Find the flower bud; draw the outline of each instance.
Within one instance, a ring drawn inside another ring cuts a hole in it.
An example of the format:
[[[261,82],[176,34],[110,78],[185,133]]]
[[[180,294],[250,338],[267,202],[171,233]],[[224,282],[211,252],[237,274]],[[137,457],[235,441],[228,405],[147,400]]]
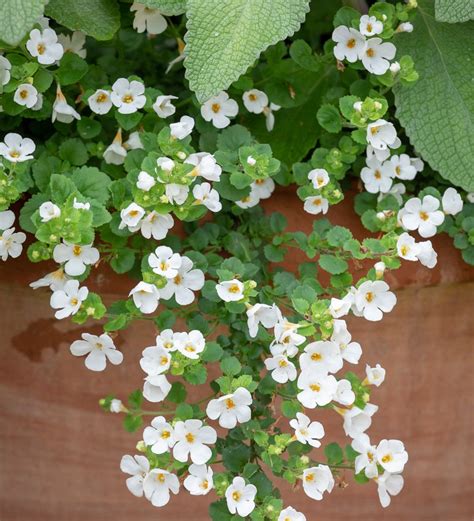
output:
[[[376,270],[376,275],[377,279],[381,279],[383,276],[386,266],[384,262],[380,261],[381,262],[377,262],[374,266],[375,272]]]
[[[398,73],[399,72],[401,67],[400,66],[399,62],[393,62],[390,66],[390,70],[394,75]]]
[[[144,441],[142,440],[138,442],[136,446],[136,450],[140,452],[146,452],[146,445]]]

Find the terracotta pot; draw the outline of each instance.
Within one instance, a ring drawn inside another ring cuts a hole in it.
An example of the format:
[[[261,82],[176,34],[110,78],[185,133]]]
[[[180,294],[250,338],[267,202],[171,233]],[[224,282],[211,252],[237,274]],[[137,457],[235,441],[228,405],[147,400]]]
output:
[[[86,328],[55,320],[48,304],[49,294],[41,290],[34,292],[26,285],[47,271],[46,265],[32,265],[23,257],[0,265],[0,302],[3,312],[0,317],[2,360],[0,367],[1,402],[3,415],[0,437],[2,452],[0,467],[0,519],[7,521],[52,521],[66,518],[70,521],[108,521],[149,520],[157,517],[202,521],[208,520],[207,507],[214,495],[192,499],[184,490],[159,513],[146,501],[131,497],[124,485],[125,477],[118,468],[121,455],[132,452],[141,433],[127,434],[122,430],[118,416],[101,412],[97,400],[112,392],[123,398],[132,390],[141,386],[143,375],[138,365],[141,350],[153,341],[153,326],[136,323],[118,336],[117,344],[125,354],[125,363],[97,374],[88,371],[80,360],[70,355],[68,346]],[[397,307],[380,323],[369,323],[360,319],[351,319],[349,326],[354,339],[362,343],[364,354],[358,370],[362,373],[365,363],[380,363],[387,368],[387,381],[373,393],[373,402],[380,406],[369,433],[375,442],[383,437],[403,439],[411,456],[405,475],[405,489],[386,511],[380,508],[374,483],[363,486],[354,483],[349,475],[321,502],[311,501],[301,491],[295,492],[283,483],[282,490],[285,502],[306,513],[308,521],[315,519],[353,520],[468,521],[474,514],[468,488],[472,480],[472,469],[465,450],[472,438],[472,329],[468,314],[474,303],[473,271],[464,264],[447,239],[440,237],[433,241],[439,255],[438,267],[431,271],[409,262],[389,278],[390,285],[400,288]],[[288,216],[290,229],[310,231],[313,218],[303,212],[301,203],[290,190],[280,189],[265,205],[268,211],[280,210]],[[94,276],[93,287],[109,300],[125,297],[133,283],[102,268]],[[348,201],[329,212],[330,221],[350,227],[358,239],[367,236]],[[315,410],[311,415],[325,424],[327,441],[350,442],[343,435],[340,418],[332,412]],[[296,266],[302,259],[292,255],[285,263],[288,268]],[[192,392],[197,399],[208,394],[205,386]]]

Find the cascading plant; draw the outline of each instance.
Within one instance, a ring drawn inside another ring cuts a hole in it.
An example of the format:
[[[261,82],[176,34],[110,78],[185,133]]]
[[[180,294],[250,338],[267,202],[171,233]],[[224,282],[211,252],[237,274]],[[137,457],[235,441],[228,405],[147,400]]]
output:
[[[48,289],[55,318],[84,325],[84,332],[69,348],[92,372],[122,363],[126,351],[139,347],[123,345],[121,332],[135,321],[150,321],[157,331],[142,352],[143,387],[122,398],[111,394],[99,401],[104,410],[123,415],[126,430],[141,432],[136,455],[125,455],[120,463],[129,491],[159,508],[171,501],[171,494],[211,495],[210,518],[221,521],[233,519],[303,521],[307,518],[282,499],[270,476],[281,477],[317,501],[351,474],[356,482],[375,484],[383,508],[403,489],[403,471],[409,457],[401,440],[371,441],[367,433],[378,407],[372,403],[372,391],[383,383],[386,369],[370,361],[361,372],[362,347],[349,333],[345,319],[349,314],[376,322],[395,307],[397,298],[384,280],[385,272],[398,269],[404,259],[433,269],[438,259],[430,238],[448,232],[467,263],[474,264],[474,182],[472,174],[472,97],[464,84],[473,27],[472,13],[451,13],[441,1],[436,14],[432,0],[358,3],[365,13],[336,1],[230,0],[145,0],[141,2],[83,0],[81,13],[67,0],[49,0],[45,13],[43,0],[29,0],[31,9],[19,19],[14,0],[6,0],[0,10],[1,157],[0,174],[0,258],[19,258],[28,236],[27,259],[56,266],[30,287]],[[288,231],[285,215],[265,212],[266,203],[278,186],[292,186],[313,225],[310,233]],[[130,294],[106,306],[101,295],[88,290],[86,279],[104,264],[130,281]],[[370,234],[360,242],[347,227],[333,225],[324,216],[348,194],[355,194],[355,210]],[[317,413],[326,408],[339,415],[348,443],[344,448],[329,439]],[[307,256],[295,272],[286,270],[281,263],[295,249]],[[99,336],[87,332],[96,319],[104,330]],[[442,104],[453,107],[452,114],[438,116]],[[356,280],[351,272],[355,262],[363,274]],[[448,75],[452,90],[441,90]],[[434,38],[440,56],[432,54]]]

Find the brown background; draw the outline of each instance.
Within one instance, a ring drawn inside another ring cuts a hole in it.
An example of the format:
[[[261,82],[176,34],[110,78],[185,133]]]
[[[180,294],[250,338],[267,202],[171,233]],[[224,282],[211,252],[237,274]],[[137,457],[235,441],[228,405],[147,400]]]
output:
[[[128,392],[140,386],[143,375],[138,366],[141,350],[153,342],[153,329],[140,323],[121,333],[116,343],[125,355],[124,363],[98,374],[87,371],[82,360],[70,355],[68,347],[87,328],[54,319],[46,290],[32,291],[26,284],[48,270],[45,266],[32,266],[22,259],[0,264],[0,404],[2,415],[0,431],[0,521],[129,521],[147,521],[152,519],[207,520],[207,506],[214,495],[192,499],[184,490],[163,509],[157,510],[146,501],[132,497],[125,488],[125,477],[118,468],[121,455],[133,452],[141,433],[129,434],[122,430],[120,417],[100,411],[98,400],[111,392],[124,399]],[[375,484],[357,485],[347,476],[348,487],[337,488],[321,502],[309,500],[301,490],[293,491],[281,484],[285,502],[304,512],[308,520],[471,521],[474,516],[473,500],[472,405],[473,388],[472,369],[472,314],[474,299],[472,271],[465,266],[445,237],[434,240],[441,259],[438,268],[431,270],[409,263],[386,280],[394,287],[399,287],[397,307],[381,323],[370,323],[361,319],[350,319],[352,338],[362,344],[364,354],[358,369],[362,372],[365,364],[381,363],[387,370],[386,382],[373,393],[373,402],[380,406],[369,432],[374,442],[385,437],[403,439],[411,456],[405,472],[405,489],[385,511],[379,506]],[[300,203],[281,190],[271,201],[271,209],[287,208],[291,227],[310,228],[312,219],[301,211]],[[100,272],[93,284],[110,298],[124,297],[133,284]],[[326,440],[345,442],[340,418],[328,411],[312,413],[326,428]],[[365,235],[347,203],[330,213],[331,220],[349,226],[360,236]],[[299,259],[291,258],[289,264],[295,264]]]

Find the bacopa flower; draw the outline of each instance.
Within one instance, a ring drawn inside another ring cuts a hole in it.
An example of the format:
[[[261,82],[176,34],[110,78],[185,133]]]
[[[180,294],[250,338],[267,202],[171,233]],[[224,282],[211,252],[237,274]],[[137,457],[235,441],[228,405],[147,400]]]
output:
[[[62,123],[69,124],[75,119],[80,120],[81,118],[80,114],[70,105],[69,105],[58,84],[57,89],[55,101],[53,105],[52,116],[52,122],[54,123],[56,120]]]
[[[86,266],[96,264],[99,260],[100,256],[99,251],[90,244],[88,245],[75,245],[65,241],[61,244],[56,245],[53,251],[53,257],[56,263],[64,263],[64,269],[67,274],[71,276],[78,276],[83,274],[86,270]]]
[[[411,237],[408,233],[404,232],[399,237],[397,241],[397,252],[400,257],[406,260],[414,261],[418,261],[418,255],[420,251],[420,248],[413,237]]]
[[[134,80],[130,81],[125,78],[119,78],[112,86],[111,101],[121,114],[131,114],[144,107],[146,102],[146,98],[144,94],[145,90],[145,86],[142,82]]]
[[[264,362],[266,367],[268,371],[271,371],[271,375],[274,380],[279,383],[285,383],[289,381],[294,381],[297,376],[297,371],[295,365],[283,354],[279,354],[267,359]]]
[[[22,232],[15,232],[15,228],[9,228],[11,229],[4,230],[2,234],[0,234],[0,256],[2,261],[6,261],[10,255],[11,258],[16,258],[20,256],[23,248],[22,244],[26,241],[26,235]]]
[[[383,472],[385,473],[377,478],[378,492],[380,502],[382,507],[387,508],[390,504],[391,500],[390,496],[394,496],[399,494],[402,489],[404,484],[404,480],[402,476],[398,474],[392,474],[388,472]]]
[[[138,176],[138,178],[136,184],[137,188],[146,192],[150,191],[156,184],[156,179],[145,171],[141,171]]]
[[[144,479],[143,484],[143,488],[145,496],[152,504],[153,506],[160,507],[166,505],[170,499],[170,492],[176,495],[179,491],[179,481],[177,476],[165,470],[159,468],[155,468],[148,473]]]
[[[270,105],[266,107],[264,107],[263,112],[263,113],[265,117],[265,122],[267,131],[270,132],[273,130],[275,122],[275,117],[273,113],[274,112],[280,110],[280,106],[274,103],[270,103]]]
[[[199,465],[207,462],[212,457],[212,452],[208,445],[216,443],[217,437],[216,431],[212,427],[203,425],[202,420],[193,419],[182,421],[177,421],[174,427],[176,442],[173,448],[173,455],[175,459],[181,462],[186,462],[189,456],[192,462]]]
[[[107,90],[103,89],[99,89],[87,99],[90,108],[94,113],[98,114],[103,115],[108,113],[112,107],[111,92]]]
[[[362,34],[369,37],[383,32],[383,23],[374,16],[362,15],[360,19],[359,25],[359,29]]]
[[[318,341],[309,343],[305,348],[304,352],[300,357],[300,367],[311,370],[312,368],[317,369],[321,369],[326,372],[335,373],[341,369],[343,365],[343,360],[337,345],[331,341]]]
[[[178,271],[181,266],[183,258],[178,253],[174,253],[169,246],[160,246],[155,249],[155,252],[150,254],[148,258],[148,263],[154,273],[165,277],[171,279],[178,275]]]
[[[376,452],[376,448],[370,442],[369,437],[365,434],[361,434],[354,439],[351,444],[352,448],[359,453],[355,460],[355,473],[358,474],[363,470],[367,478],[372,479],[378,475]]]
[[[347,328],[346,322],[343,320],[334,320],[333,325],[333,332],[331,336],[331,341],[335,343],[338,347],[342,358],[346,361],[353,364],[357,364],[362,354],[362,349],[359,343],[351,341],[352,337]]]
[[[289,424],[295,431],[294,437],[302,444],[308,444],[313,447],[317,448],[321,446],[321,442],[319,440],[324,437],[325,433],[323,425],[319,422],[316,421],[312,422],[309,417],[302,413],[297,412],[295,419],[290,420]]]
[[[20,134],[14,133],[9,133],[4,136],[4,141],[0,143],[0,155],[12,163],[22,162],[33,159],[33,153],[36,147],[33,141],[29,138],[23,138]]]
[[[324,169],[319,168],[311,170],[308,174],[308,179],[312,182],[314,189],[320,189],[327,185],[330,180],[328,172]]]
[[[170,134],[173,138],[181,140],[185,138],[190,135],[194,127],[195,122],[193,118],[186,115],[181,117],[179,122],[170,124]]]
[[[19,85],[16,90],[13,98],[14,102],[18,104],[27,108],[31,108],[34,107],[38,100],[38,92],[36,88],[32,85],[28,83],[24,83]]]
[[[442,207],[445,214],[451,215],[455,215],[462,211],[463,207],[463,203],[462,199],[460,195],[454,187],[447,188],[442,197]]]
[[[75,314],[79,311],[83,301],[87,298],[89,291],[87,287],[79,287],[79,281],[75,280],[70,280],[65,283],[63,288],[53,292],[50,299],[50,304],[53,309],[57,309],[55,316],[58,319],[62,319]]]
[[[41,204],[39,208],[39,214],[41,218],[41,222],[47,222],[53,219],[60,217],[61,211],[59,207],[53,203],[49,201]]]
[[[209,401],[206,409],[206,413],[209,418],[213,420],[218,419],[220,426],[228,429],[232,429],[239,423],[244,423],[250,420],[251,416],[251,411],[250,406],[252,403],[252,397],[249,391],[243,387],[239,387],[231,394],[225,395]]]
[[[408,454],[405,449],[403,442],[399,440],[382,440],[377,447],[376,452],[377,462],[383,467],[385,471],[392,473],[398,473],[403,471],[404,467],[408,460]]]
[[[167,21],[158,9],[154,9],[135,1],[130,8],[130,11],[134,12],[133,28],[139,33],[146,32],[151,35],[156,35],[165,31],[167,27]]]
[[[308,369],[304,368],[300,374],[297,381],[297,387],[302,390],[297,394],[297,398],[303,406],[312,409],[316,408],[318,406],[324,406],[331,402],[337,390],[337,381],[333,375],[328,375],[323,371],[316,369]]]
[[[257,89],[252,89],[243,93],[242,99],[245,107],[249,112],[256,114],[262,113],[264,109],[269,104],[268,96],[264,92]]]
[[[317,500],[322,500],[324,491],[331,492],[335,483],[333,476],[328,466],[319,464],[321,465],[313,467],[304,470],[302,478],[304,492],[311,498]]]
[[[437,264],[437,254],[432,245],[431,241],[423,241],[418,244],[420,250],[418,254],[418,259],[421,264],[431,269]]]
[[[15,221],[15,214],[10,210],[6,210],[4,211],[0,211],[0,230],[5,230],[12,227]]]
[[[238,112],[238,105],[236,101],[232,99],[230,99],[227,93],[223,91],[221,92],[204,103],[201,107],[201,114],[205,121],[212,122],[213,126],[219,129],[227,127],[230,123],[230,118],[235,117]]]
[[[154,376],[165,373],[169,369],[171,362],[171,358],[170,351],[162,347],[156,346],[152,346],[144,349],[142,353],[142,357],[140,361],[140,366],[144,372],[145,372],[150,376]]]
[[[213,487],[213,473],[212,468],[205,465],[201,465],[192,464],[188,467],[189,474],[184,481],[183,486],[189,491],[191,495],[206,495]]]
[[[64,289],[64,286],[69,279],[62,268],[58,269],[48,274],[34,282],[30,283],[30,288],[36,289],[42,287],[49,287],[53,292],[55,291]]]
[[[366,364],[366,380],[369,385],[374,385],[378,387],[382,384],[385,379],[386,371],[380,364],[376,364],[373,368]]]
[[[158,95],[152,107],[153,109],[160,118],[166,118],[172,115],[176,112],[176,107],[172,104],[172,100],[178,99],[178,96],[168,95]]]
[[[155,211],[152,211],[145,216],[140,222],[140,231],[143,236],[148,239],[152,237],[156,240],[160,240],[166,237],[169,231],[174,225],[173,217],[169,214],[160,214]]]
[[[188,333],[175,333],[174,337],[174,341],[177,347],[177,350],[186,357],[192,359],[199,359],[199,354],[203,352],[205,347],[205,340],[203,334],[197,330],[193,330]]]
[[[112,399],[110,403],[110,407],[109,408],[110,412],[118,414],[118,413],[126,411],[121,400],[119,399]]]
[[[383,171],[387,173],[390,177],[397,178],[401,180],[413,180],[416,176],[417,172],[417,168],[413,164],[411,158],[406,154],[402,154],[398,155],[393,155],[390,159],[383,164]]]
[[[353,63],[362,58],[366,45],[366,39],[360,32],[353,28],[349,28],[343,25],[334,29],[332,36],[332,40],[337,43],[333,51],[336,58],[341,61],[347,59],[348,62]]]
[[[355,294],[355,304],[359,312],[369,321],[378,321],[382,319],[384,313],[390,312],[394,307],[397,301],[395,294],[390,291],[388,284],[383,281],[366,281],[360,285]]]
[[[157,375],[150,375],[146,377],[143,390],[143,396],[149,401],[155,403],[163,401],[171,390],[171,385],[163,374]]]
[[[280,315],[279,310],[274,303],[272,306],[258,303],[247,309],[246,313],[248,318],[247,321],[247,325],[249,330],[249,334],[253,339],[257,336],[259,324],[262,324],[266,329],[275,327]]]
[[[309,213],[315,215],[320,214],[318,213],[326,214],[328,210],[329,206],[328,200],[318,195],[316,196],[312,196],[305,198],[304,203],[304,210]]]
[[[150,284],[143,281],[141,281],[130,291],[129,296],[132,296],[135,305],[142,313],[146,314],[153,313],[157,309],[159,302],[160,295],[158,288],[154,284]]]
[[[244,284],[240,281],[236,279],[233,279],[228,281],[224,281],[216,285],[216,291],[218,295],[223,301],[227,302],[238,301],[242,299],[244,290]]]
[[[251,189],[255,196],[261,199],[265,199],[269,198],[275,189],[275,184],[272,178],[267,178],[265,179],[261,179],[254,181],[251,185]]]
[[[42,32],[38,29],[34,29],[30,32],[28,41],[26,43],[26,47],[31,56],[37,59],[40,64],[45,65],[50,65],[61,59],[64,53],[64,50],[62,46],[58,41],[58,37],[55,31],[50,28],[45,28]]]
[[[175,442],[174,431],[173,427],[169,424],[163,416],[159,416],[152,419],[151,426],[145,427],[143,434],[143,440],[146,445],[150,447],[153,453],[158,454],[163,454],[169,451],[173,446]]]
[[[397,136],[395,128],[393,124],[382,119],[381,119],[369,124],[367,128],[367,140],[372,147],[375,153],[378,150],[387,152],[387,148],[397,148],[402,144]],[[382,161],[388,157],[388,155],[386,155],[383,159],[377,158]]]
[[[86,58],[87,52],[84,48],[86,40],[86,36],[83,32],[79,31],[74,31],[71,35],[67,35],[63,34],[58,35],[58,42],[62,45],[64,52],[71,52],[77,55],[82,58]]]
[[[128,455],[124,455],[121,460],[120,465],[121,471],[132,476],[126,479],[126,485],[128,489],[135,497],[143,497],[143,482],[145,478],[150,470],[150,465],[149,461],[145,456],[141,455],[132,456]]]
[[[303,513],[299,512],[292,507],[290,506],[281,511],[280,513],[277,521],[307,521],[306,517]]]
[[[380,192],[385,193],[389,191],[393,182],[390,174],[387,170],[383,168],[381,164],[375,157],[366,161],[366,167],[362,168],[360,175],[366,190],[370,193],[378,193]]]
[[[352,389],[352,386],[349,380],[342,379],[337,382],[337,386],[334,398],[335,401],[343,405],[349,406],[353,404],[355,400],[355,394]]]
[[[95,371],[103,371],[106,367],[107,360],[115,366],[123,362],[123,354],[117,350],[111,337],[105,333],[99,336],[85,333],[81,334],[82,340],[73,341],[70,347],[71,353],[75,356],[82,356],[87,355],[84,362],[86,367],[90,370]],[[73,283],[78,281],[69,281]]]
[[[169,279],[166,286],[160,289],[161,298],[167,300],[174,296],[175,296],[176,302],[181,305],[187,305],[193,302],[195,297],[193,291],[199,291],[205,284],[204,273],[198,269],[193,269],[193,262],[187,256],[181,256],[181,266],[179,267],[178,272],[174,278]]]
[[[198,153],[190,154],[183,162],[187,164],[191,164],[195,166],[190,175],[201,177],[209,181],[219,181],[223,169],[217,163],[215,157],[211,154],[204,152],[200,152]]]
[[[120,128],[119,128],[112,142],[106,149],[103,154],[103,158],[107,164],[122,165],[124,162],[127,155],[127,151],[122,142],[122,133]]]
[[[389,69],[391,60],[395,57],[396,52],[396,48],[391,42],[385,42],[379,37],[369,39],[366,43],[366,46],[362,54],[361,59],[364,66],[370,73],[377,75],[382,75]]]
[[[120,211],[121,221],[119,225],[119,229],[123,229],[127,227],[131,231],[135,231],[139,228],[139,223],[145,214],[145,210],[140,206],[135,203],[132,203],[125,208]]]
[[[346,435],[352,438],[356,438],[366,431],[370,426],[372,422],[372,416],[378,411],[378,406],[369,403],[365,405],[364,409],[361,409],[355,406],[349,409],[339,410],[343,417],[343,427]]]
[[[0,56],[0,83],[3,87],[4,86],[8,84],[11,78],[11,64],[9,60],[3,56]]]
[[[245,480],[239,476],[233,478],[233,480],[231,485],[226,489],[225,494],[228,509],[231,514],[237,514],[245,519],[255,508],[255,497],[258,489],[252,484],[246,485]]]
[[[441,225],[444,220],[444,213],[439,209],[440,205],[440,201],[436,198],[430,195],[425,195],[422,200],[416,197],[409,199],[399,214],[399,218],[404,228],[408,230],[417,230],[422,237],[427,238],[434,236],[437,230],[437,226]]]
[[[208,209],[213,212],[218,212],[222,209],[222,205],[219,199],[219,194],[216,190],[211,187],[210,183],[205,182],[198,185],[194,186],[193,191],[193,195],[195,198],[197,204],[202,204]]]

